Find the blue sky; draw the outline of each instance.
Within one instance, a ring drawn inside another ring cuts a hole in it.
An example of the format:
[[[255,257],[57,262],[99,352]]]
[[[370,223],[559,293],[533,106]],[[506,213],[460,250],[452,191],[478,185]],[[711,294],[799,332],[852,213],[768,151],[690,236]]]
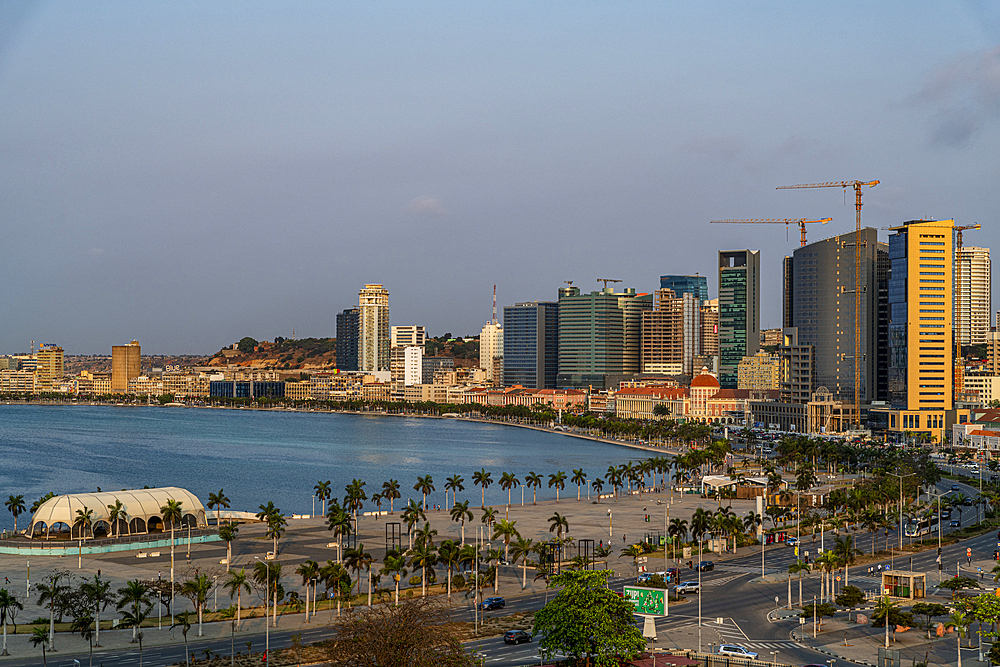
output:
[[[380,281],[390,290],[393,324],[425,324],[431,333],[474,333],[489,317],[494,282],[500,304],[553,298],[565,279],[592,290],[603,276],[645,292],[656,288],[661,273],[702,273],[716,296],[716,251],[749,247],[762,250],[763,326],[780,325],[780,261],[798,245],[795,228],[707,224],[718,217],[834,217],[833,223],[811,228],[811,241],[854,229],[853,201],[838,189],[775,191],[777,185],[855,179],[883,181],[865,194],[865,224],[881,228],[920,216],[984,224],[965,244],[991,246],[997,232],[1000,120],[1000,8],[984,2],[783,3],[389,2],[283,3],[3,3],[0,8],[0,215],[5,260],[0,265],[0,354],[26,350],[30,340],[60,343],[70,353],[109,353],[111,345],[137,338],[150,353],[209,353],[242,337],[333,336],[336,312],[355,303],[362,284]]]

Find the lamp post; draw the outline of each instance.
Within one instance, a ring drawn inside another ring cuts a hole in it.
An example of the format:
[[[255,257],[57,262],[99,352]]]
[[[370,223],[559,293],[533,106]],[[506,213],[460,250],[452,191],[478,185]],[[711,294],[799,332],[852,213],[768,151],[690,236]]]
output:
[[[265,592],[265,614],[264,618],[265,622],[265,656],[269,657],[269,631],[268,608],[270,595],[269,572],[269,568],[267,563],[256,556],[254,556],[255,560],[264,564],[265,566],[266,581]]]
[[[610,507],[607,512],[609,519],[609,543],[613,541],[613,516]]]
[[[899,548],[902,549],[903,545],[902,541],[903,535],[902,508],[903,485],[902,480],[907,477],[915,475],[915,473],[900,474],[898,473],[888,473],[899,478]]]
[[[940,584],[942,580],[942,574],[943,564],[941,559],[942,557],[942,549],[941,545],[942,539],[941,502],[941,497],[945,494],[943,492],[936,494],[928,494],[928,496],[937,498],[938,504],[938,510],[937,514],[938,518],[938,544],[937,553],[938,575],[938,584]]]

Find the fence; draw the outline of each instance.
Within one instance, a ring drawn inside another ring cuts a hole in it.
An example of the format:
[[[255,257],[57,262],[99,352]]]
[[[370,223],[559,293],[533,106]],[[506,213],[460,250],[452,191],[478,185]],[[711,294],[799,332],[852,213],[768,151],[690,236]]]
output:
[[[703,667],[790,667],[785,663],[776,662],[709,653],[701,653],[693,651],[686,651],[675,650],[671,651],[656,652],[655,656],[668,655],[685,657],[697,661]]]
[[[162,548],[169,548],[170,544],[169,532],[155,536],[148,534],[91,540],[65,540],[51,541],[16,539],[0,540],[0,554],[42,556],[62,556],[84,554],[96,554],[123,551]],[[215,530],[208,529],[190,530],[190,543],[195,544],[217,541],[221,539]],[[176,548],[187,544],[189,537],[187,530],[175,531],[174,542]]]

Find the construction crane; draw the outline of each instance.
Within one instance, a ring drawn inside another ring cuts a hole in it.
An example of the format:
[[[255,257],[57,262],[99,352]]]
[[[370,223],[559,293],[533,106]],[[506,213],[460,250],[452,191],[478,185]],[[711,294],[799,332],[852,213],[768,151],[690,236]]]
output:
[[[568,281],[562,281],[565,283],[571,288],[574,282],[575,281],[570,280]]]
[[[818,223],[825,224],[833,219],[827,218],[811,220],[802,218],[790,219],[737,219],[715,220],[709,221],[712,223],[731,223],[754,224],[785,224],[787,233],[787,228],[789,224],[798,224],[800,229],[800,245],[804,247],[807,243],[806,236],[806,229],[805,225],[811,223]]]
[[[956,305],[955,310],[955,318],[958,329],[955,339],[956,343],[955,364],[961,363],[962,355],[962,335],[961,324],[962,320],[961,301],[961,253],[963,245],[963,230],[979,230],[982,226],[978,223],[970,225],[953,227],[957,233],[956,246],[954,258],[955,292]],[[955,390],[964,389],[964,373],[961,386],[955,381]],[[971,286],[971,265],[969,278]],[[970,309],[970,322],[971,320],[971,307]]]
[[[619,283],[623,282],[622,280],[614,279],[606,279],[600,278],[596,280],[599,282],[603,282],[606,290],[608,283]]]
[[[830,182],[784,186],[779,186],[775,189],[794,189],[840,187],[846,191],[848,187],[853,188],[855,193],[856,221],[855,255],[855,323],[854,388],[853,407],[854,411],[852,418],[857,418],[860,427],[860,417],[859,400],[861,388],[861,336],[860,323],[861,301],[861,251],[862,241],[860,237],[862,229],[862,189],[865,185],[870,188],[880,184],[879,180],[866,181],[855,180],[849,181]]]

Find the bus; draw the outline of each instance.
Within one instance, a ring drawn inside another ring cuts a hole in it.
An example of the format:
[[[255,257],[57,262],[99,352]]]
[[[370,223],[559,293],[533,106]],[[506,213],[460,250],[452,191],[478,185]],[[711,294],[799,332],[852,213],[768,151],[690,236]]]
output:
[[[912,519],[904,525],[904,535],[907,537],[920,537],[931,534],[934,530],[938,521],[936,516]]]

